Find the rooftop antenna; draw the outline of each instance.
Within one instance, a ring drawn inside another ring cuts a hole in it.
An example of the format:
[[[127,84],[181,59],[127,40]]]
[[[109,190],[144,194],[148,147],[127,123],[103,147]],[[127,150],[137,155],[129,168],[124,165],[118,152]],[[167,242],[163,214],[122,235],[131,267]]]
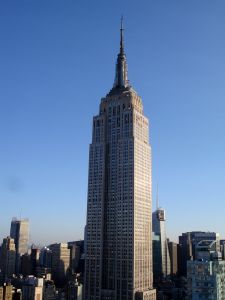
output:
[[[123,30],[124,29],[123,26],[123,13],[121,16],[121,28],[119,29]]]
[[[123,34],[124,30],[123,19],[123,14],[121,17],[120,35],[120,53],[123,54],[124,52],[124,39]]]

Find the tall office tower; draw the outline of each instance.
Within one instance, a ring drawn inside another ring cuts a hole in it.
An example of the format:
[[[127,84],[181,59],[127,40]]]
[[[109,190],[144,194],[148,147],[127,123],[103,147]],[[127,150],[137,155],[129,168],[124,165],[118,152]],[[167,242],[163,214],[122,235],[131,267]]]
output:
[[[28,219],[24,219],[18,220],[20,219],[13,218],[11,222],[10,237],[14,239],[16,250],[17,253],[22,254],[26,253],[28,249],[29,230],[29,221]]]
[[[40,250],[40,252],[39,259],[36,266],[36,275],[37,277],[41,277],[45,276],[45,278],[49,277],[51,275],[52,269],[52,252],[49,248],[45,247]]]
[[[168,241],[166,235],[165,223],[166,219],[165,216],[165,212],[162,208],[158,208],[152,215],[152,230],[154,234],[154,236],[159,236],[158,240],[157,251],[153,250],[153,254],[157,252],[157,257],[153,257],[153,270],[154,280],[156,279],[154,278],[165,277],[171,274],[170,266],[170,259],[168,245]],[[156,243],[156,241],[154,238],[153,247],[155,247]]]
[[[80,241],[78,241],[68,242],[68,247],[70,250],[70,268],[71,274],[83,272],[81,273],[84,273],[84,268],[82,256],[84,255],[84,241],[82,240]]]
[[[1,247],[0,256],[0,265],[1,273],[3,277],[4,280],[11,277],[14,273],[15,275],[15,266],[16,256],[14,240],[9,237],[5,238],[4,237],[3,242]]]
[[[101,99],[99,114],[93,118],[92,142],[89,151],[89,170],[85,253],[85,300],[112,300],[155,299],[155,291],[152,286],[151,205],[151,150],[149,142],[149,129],[148,120],[143,113],[142,100],[130,85],[128,80],[126,58],[124,51],[123,29],[121,25],[120,44],[120,51],[117,59],[115,79],[113,87],[105,98]]]
[[[178,272],[180,276],[186,276],[187,274],[187,261],[190,260],[195,260],[196,258],[196,247],[199,242],[203,240],[207,240],[216,241],[217,251],[221,250],[220,249],[219,240],[219,234],[214,232],[193,231],[192,232],[188,232],[184,233],[180,236],[179,235],[178,256]]]
[[[34,246],[32,246],[31,249],[30,259],[31,263],[31,274],[36,276],[37,274],[36,275],[37,268],[39,265],[40,249]]]
[[[173,275],[177,275],[178,267],[178,244],[174,242],[169,242],[168,245],[169,252],[170,258],[171,273],[172,277]]]
[[[52,252],[49,248],[45,247],[40,250],[39,262],[38,264],[42,267],[46,268],[51,269],[52,265]]]
[[[68,248],[68,244],[66,243],[57,243],[50,245],[49,248],[52,252],[52,277],[56,285],[57,286],[62,287],[66,283],[66,279],[69,274],[70,258],[70,251]]]
[[[24,219],[18,220],[20,219],[13,218],[11,222],[10,237],[14,239],[16,252],[16,273],[20,272],[20,256],[28,251],[29,230],[29,221],[28,219]]]

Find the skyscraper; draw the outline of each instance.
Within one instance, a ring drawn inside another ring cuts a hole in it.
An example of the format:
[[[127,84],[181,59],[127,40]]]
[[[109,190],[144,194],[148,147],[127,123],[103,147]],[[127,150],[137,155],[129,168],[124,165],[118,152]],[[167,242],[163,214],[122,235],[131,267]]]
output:
[[[11,222],[10,237],[14,239],[16,250],[17,253],[22,254],[26,253],[28,249],[29,230],[29,220],[27,219],[23,219],[19,220],[15,218],[13,218]]]
[[[31,274],[36,276],[36,270],[39,265],[40,249],[36,247],[33,245],[31,249],[30,259],[31,263]]]
[[[14,239],[16,252],[16,273],[20,272],[20,256],[28,251],[29,228],[29,220],[27,219],[23,219],[19,220],[15,218],[13,218],[11,222],[10,235],[10,237]]]
[[[121,25],[120,36],[120,51],[117,58],[115,79],[113,87],[107,95],[101,101],[98,115],[93,118],[92,142],[89,151],[89,169],[87,211],[86,238],[85,283],[85,300],[124,300],[155,299],[155,292],[152,288],[152,273],[151,216],[151,148],[149,142],[149,132],[148,119],[144,116],[142,100],[128,82],[126,58],[124,51],[123,29]]]
[[[4,280],[11,277],[14,273],[15,275],[15,266],[16,256],[14,240],[9,237],[5,238],[4,237],[3,242],[1,247],[0,256],[0,265],[1,275],[2,275]]]
[[[174,242],[169,242],[168,244],[170,259],[171,273],[172,277],[173,275],[177,275],[178,267],[178,244]]]
[[[168,241],[166,236],[165,221],[166,221],[165,214],[165,210],[161,208],[158,208],[157,210],[153,212],[152,217],[152,226],[154,234],[154,236],[158,236],[158,240],[156,243],[156,239],[154,239],[153,246],[154,247],[156,246],[156,252],[153,248],[153,268],[154,280],[157,278],[161,277],[165,277],[170,274],[170,259],[168,245]],[[156,254],[157,252],[157,256],[154,256]]]
[[[62,286],[66,283],[66,279],[69,274],[70,258],[70,251],[68,248],[68,244],[66,243],[57,243],[49,245],[49,248],[52,252],[52,277],[56,285],[57,286],[61,287]]]

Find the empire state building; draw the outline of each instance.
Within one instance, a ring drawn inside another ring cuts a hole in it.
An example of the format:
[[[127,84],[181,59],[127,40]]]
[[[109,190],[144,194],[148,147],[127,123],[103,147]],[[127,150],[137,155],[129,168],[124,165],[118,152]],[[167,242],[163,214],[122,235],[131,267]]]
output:
[[[89,167],[86,236],[85,278],[84,287],[84,300],[156,300],[155,291],[152,287],[152,243],[151,234],[152,230],[151,195],[151,148],[149,142],[149,123],[143,112],[142,100],[128,82],[126,56],[124,50],[123,26],[121,24],[120,35],[120,51],[117,58],[115,80],[112,89],[101,101],[98,115],[93,118],[92,140],[89,151]]]

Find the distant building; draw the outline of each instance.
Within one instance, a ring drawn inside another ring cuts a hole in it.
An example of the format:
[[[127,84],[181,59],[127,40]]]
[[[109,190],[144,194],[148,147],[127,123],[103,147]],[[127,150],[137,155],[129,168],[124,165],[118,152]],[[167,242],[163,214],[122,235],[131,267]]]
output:
[[[32,246],[31,249],[30,259],[31,265],[31,274],[35,276],[38,274],[36,274],[37,272],[37,268],[39,265],[40,249],[36,247]]]
[[[219,234],[214,232],[213,232],[191,231],[193,232],[189,232],[183,233],[180,237],[179,235],[178,256],[178,272],[180,276],[186,276],[187,274],[187,261],[190,260],[195,260],[196,258],[196,246],[199,242],[203,240],[207,240],[216,241],[217,248],[218,252],[220,250],[219,243]]]
[[[17,289],[12,285],[9,283],[6,284],[6,283],[2,286],[0,286],[0,300],[22,300],[22,294],[21,289]]]
[[[36,254],[39,258],[37,262],[36,263],[36,276],[51,279],[52,267],[52,250],[51,250],[47,247],[45,247],[41,249],[39,254]]]
[[[83,285],[76,279],[78,278],[73,276],[69,282],[68,281],[67,288],[67,300],[82,300],[82,293]]]
[[[65,285],[67,276],[68,276],[70,263],[70,251],[68,248],[68,244],[66,243],[56,243],[51,245],[50,244],[49,248],[52,252],[52,278],[54,281],[57,287]]]
[[[22,255],[21,254],[20,261],[20,273],[24,276],[33,275],[35,275],[31,273],[32,268],[31,267],[31,259],[30,254],[26,253]]]
[[[4,295],[3,286],[0,286],[0,300],[1,300],[5,299],[3,297]]]
[[[168,246],[170,258],[170,271],[172,276],[175,275],[177,275],[178,269],[178,244],[173,242],[168,242]]]
[[[153,271],[154,281],[167,276],[171,274],[170,267],[170,259],[168,245],[168,241],[166,236],[165,221],[166,221],[165,214],[165,210],[161,208],[159,208],[154,212],[152,214],[152,220],[153,242]],[[157,238],[158,236],[158,242],[156,242]]]
[[[22,293],[21,289],[13,288],[13,291],[12,300],[22,300]]]
[[[152,248],[153,266],[153,277],[154,283],[160,281],[161,277],[162,277],[161,264],[161,249],[160,236],[155,234],[153,231],[152,236]]]
[[[198,300],[221,300],[225,299],[225,280],[224,282],[225,274],[225,261],[221,259],[221,253],[217,251],[216,241],[208,240],[203,240],[198,243],[195,248],[196,260],[190,261],[192,260],[187,261],[187,270],[188,292],[187,299]]]
[[[45,280],[44,284],[43,299],[44,300],[56,300],[56,289],[53,281],[49,280]]]
[[[80,247],[75,243],[77,242],[72,242],[74,243],[68,243],[68,247],[70,250],[70,270],[71,274],[76,273],[78,268],[80,259],[81,253]]]
[[[8,238],[4,238],[3,241],[1,248],[0,255],[0,268],[3,281],[4,280],[11,277],[14,273],[15,275],[15,269],[16,255],[14,239],[7,237]]]
[[[18,220],[20,219],[13,218],[11,222],[10,237],[14,239],[16,251],[17,253],[22,254],[26,253],[28,249],[29,231],[29,221],[28,219],[24,219]]]
[[[84,274],[84,240],[80,240],[78,241],[68,242],[68,247],[70,250],[70,270],[71,274],[77,273],[81,273]]]
[[[24,285],[22,288],[22,300],[42,300],[43,288],[44,287],[28,285]]]
[[[39,266],[36,269],[36,270],[37,277],[46,278],[44,279],[51,280],[52,278],[51,269]]]
[[[24,282],[22,286],[22,300],[42,300],[43,293],[43,289],[44,281],[42,278],[37,278],[33,276],[29,276]]]
[[[20,219],[13,218],[11,222],[10,237],[14,239],[16,252],[16,273],[20,272],[20,256],[28,251],[29,230],[29,220],[27,219]]]
[[[220,240],[220,250],[222,254],[222,259],[225,260],[225,240]]]
[[[0,300],[12,300],[13,294],[13,286],[9,284],[4,284],[4,286],[0,287]]]
[[[46,268],[51,269],[52,265],[52,250],[47,247],[45,247],[40,250],[39,261],[39,266]]]

